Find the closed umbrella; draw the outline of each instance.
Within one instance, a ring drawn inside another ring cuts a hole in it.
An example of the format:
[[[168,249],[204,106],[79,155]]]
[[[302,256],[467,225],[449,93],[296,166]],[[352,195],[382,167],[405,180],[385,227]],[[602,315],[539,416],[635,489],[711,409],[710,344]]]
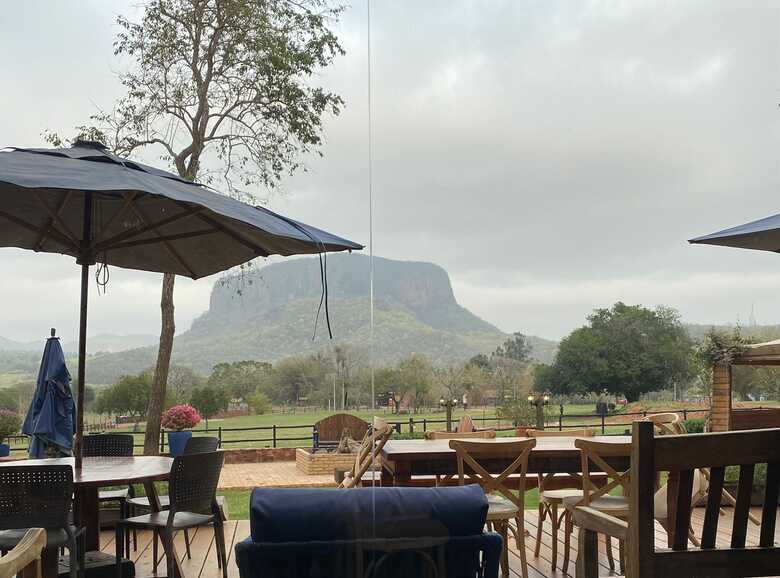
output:
[[[187,181],[171,173],[111,154],[99,143],[78,140],[71,148],[41,149],[8,148],[0,153],[0,245],[74,256],[81,267],[81,299],[79,340],[78,399],[83,400],[84,389],[89,268],[97,262],[134,269],[183,275],[195,279],[228,269],[257,257],[270,255],[321,254],[329,251],[360,250],[361,245],[259,207],[252,206],[215,192],[207,187]],[[83,431],[83,402],[77,408],[76,459],[80,467],[80,442]]]
[[[31,437],[29,450],[30,458],[39,458],[72,455],[75,426],[75,405],[70,386],[71,376],[66,366],[64,354],[59,340],[52,329],[51,336],[46,343],[37,379],[34,396],[22,427],[22,433]]]

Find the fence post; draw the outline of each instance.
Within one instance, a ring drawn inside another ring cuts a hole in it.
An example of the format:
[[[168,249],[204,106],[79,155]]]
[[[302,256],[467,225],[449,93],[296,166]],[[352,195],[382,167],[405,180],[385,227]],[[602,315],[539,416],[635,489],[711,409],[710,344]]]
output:
[[[160,433],[160,452],[161,454],[165,453],[165,432],[164,428],[161,428]]]
[[[272,438],[273,436],[273,448],[276,448],[277,446],[277,428],[276,424],[273,424],[273,430],[272,428],[273,433]]]
[[[563,404],[560,404],[559,409],[559,431],[562,431],[562,425],[564,414],[564,408]]]
[[[601,430],[603,436],[605,433],[605,416],[603,413],[601,416]]]
[[[686,420],[687,420],[687,409],[683,409],[683,419]]]
[[[414,432],[414,420],[412,416],[410,416],[409,419],[409,430],[410,434],[413,434]]]
[[[427,419],[425,418],[423,418],[423,432],[427,432]]]
[[[395,422],[395,427],[396,431],[400,436],[401,432],[401,422],[399,421],[400,422]]]
[[[218,428],[218,438],[219,442],[218,445],[220,449],[222,446],[222,427],[221,424]]]

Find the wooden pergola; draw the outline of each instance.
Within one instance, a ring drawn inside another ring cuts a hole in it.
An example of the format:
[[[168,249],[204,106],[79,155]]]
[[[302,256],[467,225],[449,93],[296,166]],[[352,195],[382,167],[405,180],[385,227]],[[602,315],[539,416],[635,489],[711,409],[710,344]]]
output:
[[[744,352],[732,359],[730,363],[718,363],[713,368],[713,380],[710,421],[711,431],[725,431],[739,429],[750,429],[768,427],[780,427],[780,409],[772,408],[745,408],[735,409],[732,405],[732,365],[767,366],[780,366],[780,339],[764,343],[748,345]]]

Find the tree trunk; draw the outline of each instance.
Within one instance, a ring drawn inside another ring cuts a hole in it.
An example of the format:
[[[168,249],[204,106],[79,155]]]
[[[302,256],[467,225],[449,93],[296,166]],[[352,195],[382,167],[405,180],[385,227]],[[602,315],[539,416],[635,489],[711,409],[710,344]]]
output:
[[[160,446],[160,422],[166,395],[167,382],[175,330],[173,294],[174,289],[175,275],[167,273],[163,276],[161,303],[161,329],[158,354],[148,408],[144,448],[144,455],[158,455]]]

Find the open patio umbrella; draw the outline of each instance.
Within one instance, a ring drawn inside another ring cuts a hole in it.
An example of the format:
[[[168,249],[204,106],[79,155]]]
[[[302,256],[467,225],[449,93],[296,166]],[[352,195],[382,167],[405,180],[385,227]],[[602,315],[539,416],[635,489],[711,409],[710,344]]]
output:
[[[741,225],[691,239],[688,243],[697,244],[707,244],[768,251],[775,252],[780,252],[780,213]]]
[[[228,269],[260,256],[306,254],[363,249],[361,245],[259,207],[248,205],[165,171],[110,154],[102,144],[78,140],[71,148],[43,149],[8,148],[0,152],[0,245],[75,256],[81,267],[81,300],[79,342],[78,399],[82,401],[84,392],[89,266],[100,263],[135,269],[183,275],[195,279]],[[79,403],[77,408],[76,459],[79,467],[83,420],[83,404]]]
[[[47,457],[47,448],[53,447],[59,455],[71,455],[73,448],[73,436],[75,432],[75,405],[70,386],[71,376],[66,366],[64,354],[59,339],[52,328],[51,336],[46,343],[37,379],[34,396],[22,427],[22,433],[31,437],[29,452],[31,458],[40,458]]]

